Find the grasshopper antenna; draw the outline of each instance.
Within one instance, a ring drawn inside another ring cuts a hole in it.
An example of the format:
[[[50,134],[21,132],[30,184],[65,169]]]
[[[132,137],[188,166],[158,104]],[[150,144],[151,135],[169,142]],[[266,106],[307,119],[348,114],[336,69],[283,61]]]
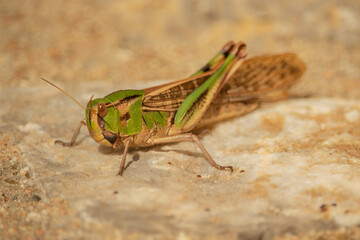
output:
[[[73,97],[62,89],[53,83],[43,78],[40,79],[46,82],[56,88],[71,99],[76,103],[83,109],[84,109],[85,112],[87,110]]]

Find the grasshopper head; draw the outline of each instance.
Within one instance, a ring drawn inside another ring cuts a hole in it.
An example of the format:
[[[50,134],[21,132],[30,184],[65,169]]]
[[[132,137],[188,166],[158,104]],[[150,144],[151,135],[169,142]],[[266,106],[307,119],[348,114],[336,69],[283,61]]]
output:
[[[112,120],[116,118],[116,113],[114,107],[109,107],[105,99],[96,99],[89,102],[86,109],[86,114],[87,126],[90,134],[95,141],[101,144],[108,146],[113,146],[117,139],[118,134],[117,133],[116,125],[112,124]]]
[[[141,107],[143,95],[143,91],[133,90],[123,90],[110,94],[103,98],[94,99],[89,101],[86,110],[86,114],[87,126],[91,136],[98,143],[108,146],[117,147],[122,143],[121,139],[140,132],[142,127],[142,112]]]

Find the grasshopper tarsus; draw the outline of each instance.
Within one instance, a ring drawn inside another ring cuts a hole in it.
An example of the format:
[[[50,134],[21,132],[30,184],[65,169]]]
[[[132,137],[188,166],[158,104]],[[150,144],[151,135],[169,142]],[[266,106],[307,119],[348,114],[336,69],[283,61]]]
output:
[[[122,176],[124,171],[123,169],[120,169],[117,174],[117,176]]]
[[[56,140],[54,143],[54,144],[58,144],[66,147],[72,147],[73,145],[73,143],[71,142],[65,142],[60,140]]]
[[[221,169],[219,170],[227,170],[228,171],[233,172],[233,167],[231,166],[221,166]]]
[[[221,170],[233,172],[233,166],[223,166],[216,164],[217,165],[212,164],[212,166],[219,170]]]

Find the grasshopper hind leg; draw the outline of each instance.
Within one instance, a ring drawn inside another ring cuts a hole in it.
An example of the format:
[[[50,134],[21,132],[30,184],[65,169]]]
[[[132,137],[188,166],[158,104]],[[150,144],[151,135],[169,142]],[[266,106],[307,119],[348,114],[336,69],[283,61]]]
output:
[[[195,76],[209,71],[216,68],[217,65],[224,59],[228,56],[231,50],[234,46],[236,44],[232,41],[228,41],[215,56],[206,64],[191,76]]]
[[[220,170],[228,170],[232,172],[233,172],[233,167],[231,166],[223,166],[216,163],[206,149],[202,144],[197,136],[193,134],[191,134],[191,136],[193,140],[199,147],[204,155],[206,160],[214,167]]]
[[[80,132],[81,127],[84,125],[86,125],[85,119],[84,119],[80,121],[70,141],[71,142],[66,142],[59,140],[57,140],[53,143],[55,144],[59,144],[63,146],[70,147],[72,147],[75,143]]]
[[[202,152],[205,158],[211,165],[217,169],[222,170],[227,170],[233,172],[233,167],[231,166],[224,166],[217,164],[202,144],[197,136],[192,133],[184,133],[186,134],[181,134],[172,136],[154,139],[152,140],[152,144],[162,144],[166,143],[183,142],[195,142],[198,146]]]

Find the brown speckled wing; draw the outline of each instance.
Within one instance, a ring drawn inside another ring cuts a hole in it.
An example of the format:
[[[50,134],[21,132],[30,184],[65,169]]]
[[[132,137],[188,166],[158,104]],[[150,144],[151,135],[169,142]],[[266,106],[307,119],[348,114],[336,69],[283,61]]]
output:
[[[304,72],[306,68],[305,64],[293,53],[255,57],[245,61],[223,87],[217,96],[213,101],[212,105],[230,103],[250,103],[266,101],[274,101],[282,99],[286,96],[289,89],[300,77]],[[217,69],[200,75],[154,87],[145,89],[145,97],[142,105],[149,110],[163,109],[162,110],[174,111],[178,108],[188,95],[209,78]],[[210,106],[209,112],[215,112],[215,107]],[[252,107],[247,109],[254,109]]]

